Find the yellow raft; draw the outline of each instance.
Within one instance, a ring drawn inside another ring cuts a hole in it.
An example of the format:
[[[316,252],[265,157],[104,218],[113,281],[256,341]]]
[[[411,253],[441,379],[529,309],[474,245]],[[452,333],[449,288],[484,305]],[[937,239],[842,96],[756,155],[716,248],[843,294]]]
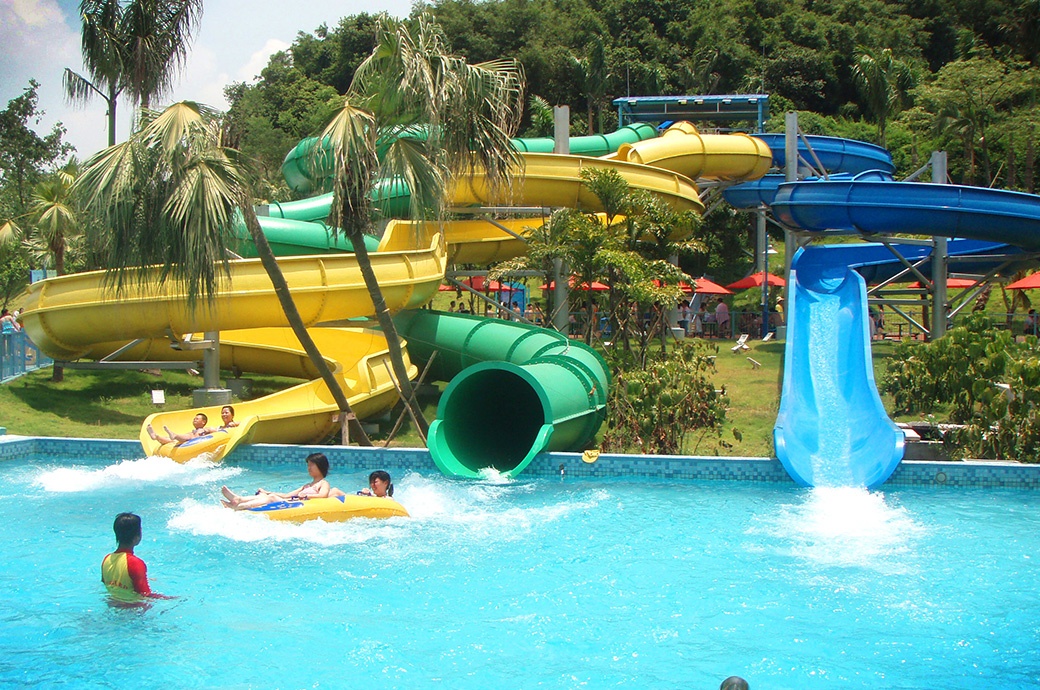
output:
[[[169,443],[159,446],[155,453],[157,455],[170,458],[179,463],[185,463],[197,457],[204,455],[218,461],[223,456],[223,452],[230,440],[230,436],[227,430],[217,430],[209,434],[193,438],[180,443]]]
[[[359,517],[376,518],[409,517],[408,513],[402,505],[391,499],[359,495],[350,495],[342,497],[316,498],[297,501],[280,501],[249,510],[253,512],[264,513],[270,520],[287,521],[301,523],[309,520],[321,518],[327,522],[340,522]]]

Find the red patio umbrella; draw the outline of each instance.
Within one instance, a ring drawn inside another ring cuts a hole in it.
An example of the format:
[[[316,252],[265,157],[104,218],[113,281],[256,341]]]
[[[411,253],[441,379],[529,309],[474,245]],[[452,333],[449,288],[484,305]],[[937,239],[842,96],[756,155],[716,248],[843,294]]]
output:
[[[1040,272],[1030,275],[1007,286],[1005,289],[1036,289],[1040,288]]]
[[[489,281],[483,276],[475,276],[458,281],[464,284],[479,292],[509,292],[518,290],[509,284],[493,280]],[[445,291],[449,291],[457,289],[451,285],[442,285],[438,290]]]
[[[583,283],[579,286],[575,286],[575,280],[573,277],[569,279],[569,285],[572,290],[593,291],[608,291],[610,288],[606,285],[594,280],[590,287]],[[551,290],[555,288],[555,281],[550,281],[549,283],[540,285],[540,289],[545,290]]]
[[[688,284],[684,282],[680,282],[679,285],[680,289],[685,293],[689,294],[694,292],[694,288]],[[661,287],[661,281],[656,279],[653,282],[656,287]]]
[[[947,287],[950,288],[960,289],[973,287],[976,284],[974,280],[955,278],[947,278]],[[907,285],[907,289],[920,289],[923,287],[919,281]]]
[[[728,288],[732,290],[742,290],[757,287],[761,287],[764,281],[768,282],[768,285],[772,286],[781,287],[785,285],[784,279],[772,274],[763,274],[763,272],[759,272],[726,286]]]
[[[694,293],[699,294],[730,295],[734,293],[718,284],[703,277],[696,279]]]

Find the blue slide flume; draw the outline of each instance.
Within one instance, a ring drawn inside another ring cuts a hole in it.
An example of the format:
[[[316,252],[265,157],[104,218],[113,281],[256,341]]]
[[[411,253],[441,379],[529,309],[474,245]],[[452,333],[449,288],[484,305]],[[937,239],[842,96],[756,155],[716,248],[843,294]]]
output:
[[[865,486],[872,489],[885,482],[903,457],[904,434],[888,417],[878,394],[873,373],[865,280],[827,248],[800,249],[793,262],[790,275],[789,325],[785,349],[785,365],[781,404],[774,432],[775,453],[793,479],[802,486]]]
[[[881,402],[874,379],[865,280],[855,269],[862,266],[872,273],[881,270],[878,246],[833,245],[799,250],[792,262],[784,377],[781,404],[774,432],[775,453],[794,480],[804,486],[880,486],[897,467],[903,456],[904,435],[888,417]],[[790,227],[817,233],[915,234],[967,238],[956,243],[958,251],[969,253],[975,244],[984,264],[987,253],[1005,253],[1002,242],[1029,250],[1040,248],[1040,197],[1016,192],[950,185],[877,181],[864,179],[781,183],[771,205],[776,217]]]

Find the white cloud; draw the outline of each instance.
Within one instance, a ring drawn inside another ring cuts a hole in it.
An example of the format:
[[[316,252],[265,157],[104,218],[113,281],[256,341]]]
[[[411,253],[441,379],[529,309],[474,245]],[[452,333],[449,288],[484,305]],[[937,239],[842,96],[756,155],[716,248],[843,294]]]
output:
[[[334,27],[342,17],[358,13],[386,11],[395,16],[406,16],[411,8],[410,0],[375,0],[366,5],[338,0],[316,0],[288,5],[282,0],[256,0],[245,5],[234,0],[207,0],[200,31],[190,49],[188,61],[168,100],[196,100],[217,107],[226,107],[222,89],[233,81],[253,81],[275,51],[287,49],[299,31],[310,32],[323,23]],[[0,0],[0,109],[9,100],[21,94],[31,77],[40,82],[40,106],[47,113],[37,130],[45,134],[57,120],[63,121],[68,133],[66,139],[75,145],[81,159],[107,145],[107,123],[104,103],[99,100],[79,109],[64,103],[61,80],[65,66],[83,74],[80,50],[78,0]],[[129,103],[119,102],[117,138],[126,138],[133,113]]]
[[[291,44],[276,38],[269,38],[261,49],[253,53],[249,60],[243,67],[238,70],[238,79],[242,81],[250,82],[259,77],[261,71],[266,67],[271,56],[278,52],[287,50]]]
[[[9,10],[17,20],[29,27],[45,27],[49,24],[63,21],[63,14],[55,1],[51,0],[1,0],[0,5],[0,18],[5,14],[4,9]]]

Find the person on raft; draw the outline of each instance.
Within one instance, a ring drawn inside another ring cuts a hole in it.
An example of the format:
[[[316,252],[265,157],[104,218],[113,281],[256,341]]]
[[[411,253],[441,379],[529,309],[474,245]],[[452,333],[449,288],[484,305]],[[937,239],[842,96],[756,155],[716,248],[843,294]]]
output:
[[[168,427],[164,426],[164,430],[167,435],[163,436],[156,433],[150,424],[146,428],[150,438],[164,445],[170,443],[182,443],[186,441],[212,433],[211,429],[207,428],[208,418],[204,413],[198,413],[193,420],[193,428],[191,432],[184,434],[178,434],[171,431]]]
[[[330,494],[330,485],[326,479],[329,469],[329,461],[323,453],[313,453],[306,458],[308,472],[312,479],[310,483],[304,485],[295,491],[283,493],[273,492],[260,488],[254,496],[240,496],[231,491],[228,487],[222,485],[221,492],[226,500],[220,500],[223,506],[236,510],[248,510],[276,502],[289,500],[294,501],[315,498],[327,498]]]
[[[389,473],[383,470],[375,470],[369,476],[369,488],[358,490],[355,495],[379,497],[384,498],[392,498],[394,493],[394,487]],[[330,492],[330,496],[335,497],[341,497],[347,495],[343,491],[337,488],[333,488]]]
[[[222,424],[217,430],[227,430],[227,429],[239,426],[238,422],[234,420],[235,411],[231,405],[226,405],[222,407],[220,412]]]
[[[172,598],[151,591],[147,578],[147,569],[144,561],[134,554],[134,548],[142,541],[141,517],[132,513],[120,513],[115,518],[113,528],[118,544],[117,550],[105,556],[101,568],[101,578],[111,597],[119,602],[136,602],[147,598],[168,599]]]

